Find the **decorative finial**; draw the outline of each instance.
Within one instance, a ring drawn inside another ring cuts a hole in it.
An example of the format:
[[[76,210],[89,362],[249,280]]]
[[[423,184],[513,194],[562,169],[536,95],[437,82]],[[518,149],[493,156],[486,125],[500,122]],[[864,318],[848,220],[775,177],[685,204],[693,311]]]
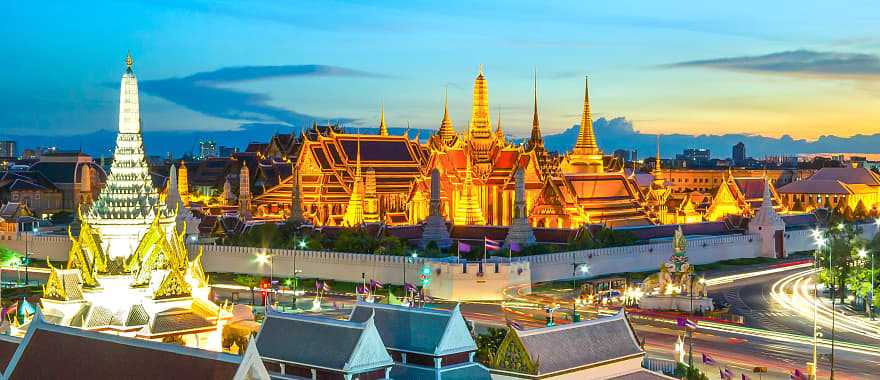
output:
[[[480,64],[479,67],[479,75],[483,75],[483,70],[484,72],[483,65],[484,64]]]
[[[125,63],[127,67],[128,70],[131,70],[133,65],[133,58],[129,50],[125,59]]]

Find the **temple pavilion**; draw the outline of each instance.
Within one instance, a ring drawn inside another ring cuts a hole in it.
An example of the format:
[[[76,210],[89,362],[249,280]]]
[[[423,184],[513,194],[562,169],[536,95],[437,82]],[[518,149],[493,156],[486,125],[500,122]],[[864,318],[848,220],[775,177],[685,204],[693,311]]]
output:
[[[127,68],[123,75],[120,96],[119,131],[113,164],[106,186],[88,212],[80,216],[81,228],[76,238],[69,230],[71,242],[68,261],[64,268],[52,267],[41,299],[43,319],[48,323],[145,339],[165,341],[220,351],[222,330],[230,315],[228,311],[210,301],[208,282],[201,263],[201,254],[191,261],[186,244],[187,222],[193,220],[192,215],[180,209],[182,203],[175,174],[171,188],[173,193],[166,196],[167,204],[162,202],[150,179],[141,136],[137,81],[132,69],[133,60],[130,55],[126,59]],[[26,326],[17,326],[16,332],[22,333]]]

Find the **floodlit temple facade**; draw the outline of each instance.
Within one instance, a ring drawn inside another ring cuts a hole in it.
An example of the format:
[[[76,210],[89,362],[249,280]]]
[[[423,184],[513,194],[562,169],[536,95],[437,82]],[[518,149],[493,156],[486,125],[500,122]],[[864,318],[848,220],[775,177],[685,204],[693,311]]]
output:
[[[590,224],[620,227],[654,224],[675,224],[722,220],[729,215],[752,217],[760,204],[764,182],[770,182],[773,205],[779,213],[787,210],[773,186],[786,173],[764,172],[761,176],[728,171],[712,181],[698,178],[703,187],[681,187],[683,170],[663,170],[658,159],[651,173],[625,172],[621,161],[602,152],[593,129],[588,83],[585,79],[580,126],[574,148],[562,155],[545,150],[539,115],[537,79],[534,88],[534,105],[530,137],[521,143],[508,140],[499,119],[493,124],[490,118],[488,81],[482,67],[474,81],[471,115],[466,131],[457,132],[449,115],[447,98],[438,130],[424,141],[417,136],[390,133],[383,107],[378,124],[378,134],[348,133],[338,126],[313,126],[299,135],[277,135],[267,144],[251,144],[242,156],[253,154],[262,161],[255,166],[261,174],[247,176],[264,182],[262,191],[251,199],[247,188],[237,201],[253,212],[253,218],[268,220],[299,220],[319,226],[353,226],[369,223],[382,223],[393,226],[424,223],[432,211],[432,177],[439,178],[439,215],[450,225],[512,226],[516,212],[516,173],[521,170],[525,219],[532,227],[575,228]],[[291,212],[291,204],[298,205],[296,212]]]
[[[49,323],[145,339],[171,342],[220,351],[223,326],[232,314],[227,310],[208,299],[209,287],[201,262],[201,254],[190,261],[186,244],[187,222],[199,222],[183,205],[176,173],[172,176],[171,193],[166,195],[167,206],[160,198],[149,177],[140,128],[136,79],[132,71],[132,59],[128,55],[120,93],[119,131],[114,162],[106,186],[87,214],[80,216],[81,226],[77,238],[70,233],[71,245],[66,268],[52,268],[41,299],[43,318]]]
[[[290,162],[297,170],[298,181],[289,176],[253,199],[260,216],[282,220],[290,214],[290,207],[296,197],[302,207],[303,218],[316,225],[338,225],[349,226],[377,222],[393,225],[416,224],[426,220],[430,210],[431,171],[436,168],[440,175],[440,214],[451,224],[507,226],[514,220],[516,171],[523,169],[526,213],[530,224],[543,227],[576,228],[588,223],[602,223],[613,226],[640,225],[652,223],[645,207],[645,198],[634,181],[623,173],[621,164],[612,158],[604,156],[598,146],[592,125],[589,97],[586,86],[578,142],[573,151],[563,156],[552,154],[545,149],[539,120],[536,82],[532,128],[527,144],[518,144],[506,139],[499,119],[493,130],[490,118],[488,82],[481,68],[474,82],[471,118],[467,131],[460,133],[454,129],[446,102],[439,130],[424,143],[408,134],[389,135],[383,110],[379,125],[380,134],[340,133],[329,127],[326,132],[302,133],[299,154]],[[298,183],[298,192],[291,188]]]

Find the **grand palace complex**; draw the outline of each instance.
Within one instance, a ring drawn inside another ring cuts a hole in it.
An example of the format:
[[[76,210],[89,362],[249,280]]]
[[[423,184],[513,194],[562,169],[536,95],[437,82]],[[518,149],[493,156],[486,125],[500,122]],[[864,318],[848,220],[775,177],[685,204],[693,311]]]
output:
[[[337,125],[315,125],[299,134],[276,134],[269,143],[251,143],[246,150],[227,158],[209,159],[181,167],[179,177],[183,184],[191,183],[194,194],[184,194],[185,200],[203,204],[208,208],[235,210],[253,220],[285,220],[294,217],[318,226],[349,226],[380,222],[389,225],[409,225],[421,223],[429,216],[431,172],[437,168],[440,182],[440,214],[453,225],[510,226],[514,217],[515,175],[520,168],[524,173],[525,208],[529,224],[536,227],[575,228],[588,224],[600,224],[613,227],[720,220],[729,214],[750,216],[760,203],[765,179],[773,182],[779,174],[757,171],[726,172],[711,190],[703,192],[678,189],[657,161],[647,182],[631,171],[625,171],[622,161],[602,153],[593,130],[588,86],[585,80],[582,117],[576,143],[572,151],[561,154],[545,150],[540,123],[536,85],[531,134],[525,142],[514,142],[506,137],[500,122],[490,123],[488,80],[481,69],[474,82],[471,118],[466,132],[457,132],[450,118],[446,101],[439,129],[425,141],[408,133],[391,134],[382,113],[377,134],[348,133]],[[786,211],[774,187],[773,200],[779,211]]]

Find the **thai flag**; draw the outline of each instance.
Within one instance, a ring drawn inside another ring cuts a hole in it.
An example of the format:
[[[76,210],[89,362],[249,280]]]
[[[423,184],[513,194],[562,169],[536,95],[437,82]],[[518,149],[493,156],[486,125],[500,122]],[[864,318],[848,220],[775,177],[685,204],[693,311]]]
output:
[[[697,328],[697,323],[686,318],[680,317],[678,318],[677,319],[677,323],[678,327],[682,327],[696,330]]]
[[[716,365],[717,363],[712,357],[705,353],[702,353],[702,362],[707,365]]]
[[[497,251],[501,249],[501,243],[497,241],[490,239],[484,237],[484,243],[486,252],[491,251]]]
[[[462,242],[458,242],[458,251],[461,252],[470,252],[471,250],[471,246],[467,244]]]
[[[417,290],[417,288],[413,285],[409,283],[405,283],[404,286],[404,291],[410,293],[415,293]]]
[[[322,285],[322,290],[325,292],[329,292],[331,289],[330,285],[325,280]]]
[[[316,281],[315,284],[316,291],[320,291],[321,290],[323,286],[321,281]]]
[[[512,252],[521,252],[522,247],[518,244],[514,242],[511,242],[509,248]]]
[[[382,289],[384,285],[380,282],[376,280],[371,279],[370,282],[370,287],[374,289]]]
[[[720,370],[721,379],[724,380],[732,380],[733,374],[728,368],[724,368],[723,370]]]

